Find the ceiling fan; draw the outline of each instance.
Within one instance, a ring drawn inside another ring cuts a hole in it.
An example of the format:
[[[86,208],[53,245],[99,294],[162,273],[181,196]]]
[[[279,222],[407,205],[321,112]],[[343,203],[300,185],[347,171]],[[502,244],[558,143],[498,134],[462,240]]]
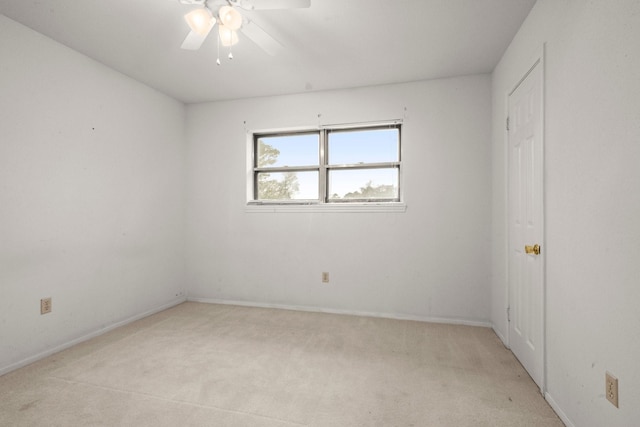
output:
[[[251,20],[242,14],[240,10],[247,11],[304,8],[310,7],[310,0],[179,0],[181,4],[199,6],[184,16],[191,30],[186,37],[181,46],[182,49],[191,50],[198,50],[213,28],[217,25],[218,35],[218,49],[220,44],[230,47],[238,42],[238,31],[239,31],[270,55],[274,56],[283,48],[281,44]],[[229,59],[234,58],[229,51]],[[219,57],[216,63],[220,64]]]

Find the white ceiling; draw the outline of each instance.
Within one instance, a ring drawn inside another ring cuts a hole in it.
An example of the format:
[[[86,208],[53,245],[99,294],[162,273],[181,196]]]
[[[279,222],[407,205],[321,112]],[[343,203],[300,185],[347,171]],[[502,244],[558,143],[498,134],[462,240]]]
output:
[[[234,60],[226,59],[226,50],[221,53],[222,65],[216,66],[216,38],[212,32],[199,51],[183,51],[180,46],[188,31],[183,15],[195,7],[182,5],[178,0],[0,0],[0,13],[139,81],[184,102],[188,103],[375,85],[491,72],[535,2],[530,0],[312,0],[309,9],[273,10],[243,12],[287,48],[281,54],[271,57],[241,34],[239,43],[233,47]]]

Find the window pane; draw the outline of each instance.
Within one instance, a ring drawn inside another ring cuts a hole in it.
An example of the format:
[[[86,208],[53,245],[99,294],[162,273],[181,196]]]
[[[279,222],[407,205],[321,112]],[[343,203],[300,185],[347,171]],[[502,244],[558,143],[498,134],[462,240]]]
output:
[[[281,172],[257,173],[257,191],[259,200],[287,200],[318,199],[318,171],[306,171],[302,172]]]
[[[329,191],[330,199],[336,200],[341,199],[398,199],[399,195],[398,186],[398,168],[385,168],[383,169],[355,169],[333,170],[329,171]]]
[[[257,139],[257,146],[256,167],[262,167],[307,166],[319,164],[319,133],[312,134],[300,134],[279,136],[261,137]]]
[[[392,162],[399,161],[399,128],[385,128],[382,129],[330,131],[328,135],[328,146],[329,164],[335,165],[350,164]]]

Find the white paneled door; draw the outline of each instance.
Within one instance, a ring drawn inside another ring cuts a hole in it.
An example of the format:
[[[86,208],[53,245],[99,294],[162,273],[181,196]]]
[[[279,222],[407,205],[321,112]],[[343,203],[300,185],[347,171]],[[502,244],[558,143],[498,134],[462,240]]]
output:
[[[543,204],[543,144],[542,64],[539,60],[526,76],[509,96],[509,117],[507,122],[509,151],[509,306],[509,340],[510,348],[543,392],[544,390],[544,279]]]

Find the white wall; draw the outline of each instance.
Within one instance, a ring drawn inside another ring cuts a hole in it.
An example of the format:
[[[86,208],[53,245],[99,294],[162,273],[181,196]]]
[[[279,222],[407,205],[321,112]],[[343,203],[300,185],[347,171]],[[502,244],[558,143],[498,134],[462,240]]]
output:
[[[505,139],[506,95],[530,64],[530,59],[546,44],[545,71],[546,253],[547,271],[546,275],[547,307],[546,321],[548,398],[568,424],[582,427],[637,425],[640,415],[640,251],[640,3],[636,0],[597,1],[567,0],[539,0],[493,73],[493,150],[494,232],[492,285],[492,320],[497,331],[504,336],[507,327],[504,311],[506,304]],[[620,408],[616,409],[604,399],[604,376],[607,369],[620,379]]]
[[[188,296],[193,299],[219,300],[414,318],[487,323],[490,315],[489,250],[484,250],[490,239],[490,76],[481,75],[467,77],[358,89],[192,105],[187,110],[188,149],[187,160],[188,201],[187,224]],[[247,131],[403,118],[403,187],[407,210],[403,213],[349,213],[343,212],[245,213],[246,195]],[[327,285],[320,282],[322,270],[330,272],[331,282]]]
[[[181,295],[184,275],[183,177],[184,105],[158,93],[0,15],[0,374],[91,333],[175,301]],[[42,297],[52,297],[53,313],[40,316],[39,302]]]

